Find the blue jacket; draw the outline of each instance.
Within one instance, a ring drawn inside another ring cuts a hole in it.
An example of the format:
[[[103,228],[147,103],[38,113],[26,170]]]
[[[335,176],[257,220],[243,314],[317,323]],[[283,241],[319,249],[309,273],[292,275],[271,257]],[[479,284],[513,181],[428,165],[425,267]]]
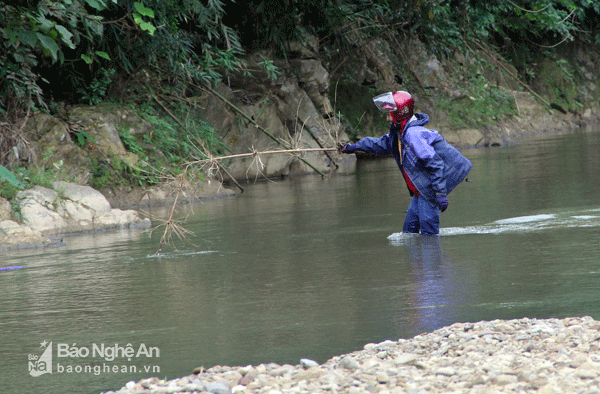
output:
[[[400,169],[403,169],[419,192],[423,196],[434,206],[436,205],[436,194],[449,194],[458,184],[464,180],[472,167],[471,162],[445,140],[437,131],[422,127],[430,122],[428,115],[416,112],[405,127],[404,131],[401,135],[392,127],[389,133],[379,138],[366,137],[351,145],[351,151],[360,150],[378,155],[393,155]],[[402,141],[402,152],[399,152],[398,139]]]

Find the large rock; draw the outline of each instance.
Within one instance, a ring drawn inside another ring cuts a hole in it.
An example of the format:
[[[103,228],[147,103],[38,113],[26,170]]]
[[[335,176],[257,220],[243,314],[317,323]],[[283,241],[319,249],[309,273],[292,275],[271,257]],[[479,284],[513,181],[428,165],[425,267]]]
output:
[[[80,184],[85,184],[90,180],[93,163],[100,160],[108,162],[119,160],[123,161],[129,165],[135,165],[138,160],[137,155],[127,152],[119,134],[118,127],[134,135],[146,133],[152,127],[148,123],[138,118],[126,110],[109,106],[102,105],[90,107],[69,107],[65,113],[68,120],[42,113],[34,113],[24,126],[24,133],[29,141],[27,144],[19,144],[10,152],[8,157],[11,161],[32,164],[42,168],[61,171],[63,178],[71,179]]]
[[[260,129],[267,130],[274,138],[293,148],[308,148],[333,147],[337,140],[347,141],[347,137],[338,120],[333,116],[333,110],[328,95],[330,80],[329,74],[319,60],[299,58],[287,63],[278,63],[280,74],[276,81],[270,81],[263,75],[255,71],[252,78],[243,75],[233,76],[229,82],[231,86],[241,88],[234,90],[222,83],[216,87],[217,92],[236,108],[215,96],[205,96],[196,98],[202,108],[200,116],[216,127],[233,154],[278,150],[285,149]],[[331,156],[319,151],[296,155],[282,154],[261,155],[242,159],[237,159],[229,163],[228,171],[238,180],[268,177],[279,177],[299,173],[315,173],[314,168],[323,173],[330,173],[334,168],[331,162]],[[262,68],[256,63],[261,59],[250,56],[248,69],[258,70]],[[247,115],[241,118],[239,111]],[[265,82],[258,85],[256,81]],[[250,117],[254,122],[248,121]]]
[[[90,187],[61,181],[52,182],[52,187],[65,199],[70,200],[96,212],[103,212],[111,210],[110,204],[106,198],[101,193]]]
[[[0,220],[10,220],[12,217],[12,208],[10,202],[6,199],[0,197]]]
[[[113,109],[102,107],[75,107],[69,112],[71,128],[76,132],[85,133],[95,140],[91,143],[84,138],[86,142],[85,149],[89,150],[90,155],[100,158],[110,158],[114,157],[125,161],[134,165],[137,161],[137,156],[126,151],[116,126],[118,121],[115,117]]]
[[[32,188],[18,193],[16,199],[19,205],[22,220],[25,225],[33,229],[41,232],[67,228],[67,221],[56,212],[58,205],[58,194],[56,191],[39,186],[36,186]]]
[[[38,246],[45,246],[51,244],[52,240],[47,237],[43,236],[41,232],[24,225],[21,225],[14,221],[10,220],[0,220],[0,250],[10,249],[15,247]]]
[[[107,199],[100,193],[90,187],[61,181],[52,183],[53,189],[37,186],[18,193],[15,199],[19,207],[19,212],[22,223],[6,219],[4,214],[0,219],[0,250],[27,247],[45,246],[58,242],[48,237],[68,233],[135,227],[144,228],[151,226],[151,220],[142,218],[136,211],[130,210],[112,209]]]
[[[300,59],[298,60],[292,61],[292,66],[297,69],[303,85],[303,89],[314,105],[322,114],[332,114],[333,109],[327,95],[327,92],[329,88],[329,74],[318,59]]]
[[[71,179],[77,179],[77,182],[85,183],[89,179],[91,163],[89,151],[75,144],[72,139],[70,130],[67,122],[47,114],[38,112],[32,115],[28,121],[24,130],[30,141],[28,145],[29,149],[17,149],[17,159],[23,162],[31,163],[43,168],[59,169],[64,172],[65,177]]]
[[[443,135],[448,142],[453,145],[462,147],[469,146],[478,146],[482,145],[486,142],[485,137],[481,130],[475,129],[461,129],[457,130],[448,130],[442,133]]]
[[[73,232],[131,227],[148,227],[152,224],[149,219],[142,219],[136,211],[123,211],[119,209],[111,209],[109,202],[102,194],[88,186],[82,186],[65,182],[54,182],[52,186],[54,190],[38,186],[18,193],[15,200],[19,203],[23,225],[47,235]]]

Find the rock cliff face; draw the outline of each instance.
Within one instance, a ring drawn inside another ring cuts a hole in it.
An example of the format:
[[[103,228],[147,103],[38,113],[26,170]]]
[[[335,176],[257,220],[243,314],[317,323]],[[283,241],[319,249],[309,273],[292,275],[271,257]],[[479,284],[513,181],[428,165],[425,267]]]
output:
[[[200,115],[216,127],[233,154],[265,151],[287,147],[294,148],[318,148],[335,146],[336,141],[348,139],[338,118],[334,116],[333,108],[328,96],[330,85],[330,75],[318,59],[296,59],[286,63],[277,63],[280,74],[277,79],[269,79],[265,72],[256,71],[249,75],[232,76],[228,81],[228,85],[222,82],[217,88],[218,92],[227,102],[214,95],[207,95],[198,99],[201,107]],[[230,164],[230,173],[237,179],[252,179],[265,176],[271,178],[303,173],[314,172],[310,167],[293,155],[263,155],[260,159],[252,158],[237,160]],[[335,168],[329,155],[320,152],[303,154],[303,158],[323,173],[329,173]],[[260,70],[258,59],[250,56],[249,69]],[[275,141],[264,133],[261,128],[269,131],[280,143]]]
[[[18,160],[31,162],[48,167],[54,167],[66,172],[66,177],[75,179],[79,184],[86,184],[89,180],[93,160],[111,160],[118,159],[133,164],[137,164],[138,156],[127,151],[116,127],[125,122],[137,126],[130,133],[147,130],[150,125],[125,110],[116,110],[112,107],[97,107],[72,107],[61,117],[54,117],[44,113],[35,113],[26,124],[25,132],[29,139],[31,149],[27,150],[22,147],[18,152]],[[30,152],[34,152],[35,157],[30,157]]]

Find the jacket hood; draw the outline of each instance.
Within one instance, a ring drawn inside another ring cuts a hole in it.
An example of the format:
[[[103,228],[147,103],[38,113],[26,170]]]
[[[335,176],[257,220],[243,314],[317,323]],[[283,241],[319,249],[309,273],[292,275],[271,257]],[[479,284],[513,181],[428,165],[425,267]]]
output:
[[[407,121],[402,130],[397,126],[393,122],[390,127],[390,131],[389,135],[392,136],[398,134],[402,135],[408,127],[419,126],[423,126],[429,123],[429,115],[422,113],[416,113]]]
[[[407,124],[405,128],[415,126],[423,126],[429,123],[429,117],[427,114],[421,113],[415,113],[411,118]]]

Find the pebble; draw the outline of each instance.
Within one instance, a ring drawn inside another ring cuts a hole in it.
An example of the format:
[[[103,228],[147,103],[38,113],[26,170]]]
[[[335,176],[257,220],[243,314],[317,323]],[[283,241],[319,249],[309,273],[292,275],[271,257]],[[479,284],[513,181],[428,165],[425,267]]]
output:
[[[272,363],[253,366],[230,367],[222,366],[199,370],[197,374],[166,381],[155,377],[127,382],[121,390],[102,393],[107,394],[178,393],[187,394],[242,394],[259,393],[264,394],[357,393],[397,394],[410,393],[563,393],[600,394],[600,322],[588,316],[559,319],[524,319],[484,321],[473,323],[456,323],[429,333],[424,333],[411,339],[387,340],[378,344],[366,344],[362,350],[334,357],[322,364],[303,358],[298,365],[279,365]]]

